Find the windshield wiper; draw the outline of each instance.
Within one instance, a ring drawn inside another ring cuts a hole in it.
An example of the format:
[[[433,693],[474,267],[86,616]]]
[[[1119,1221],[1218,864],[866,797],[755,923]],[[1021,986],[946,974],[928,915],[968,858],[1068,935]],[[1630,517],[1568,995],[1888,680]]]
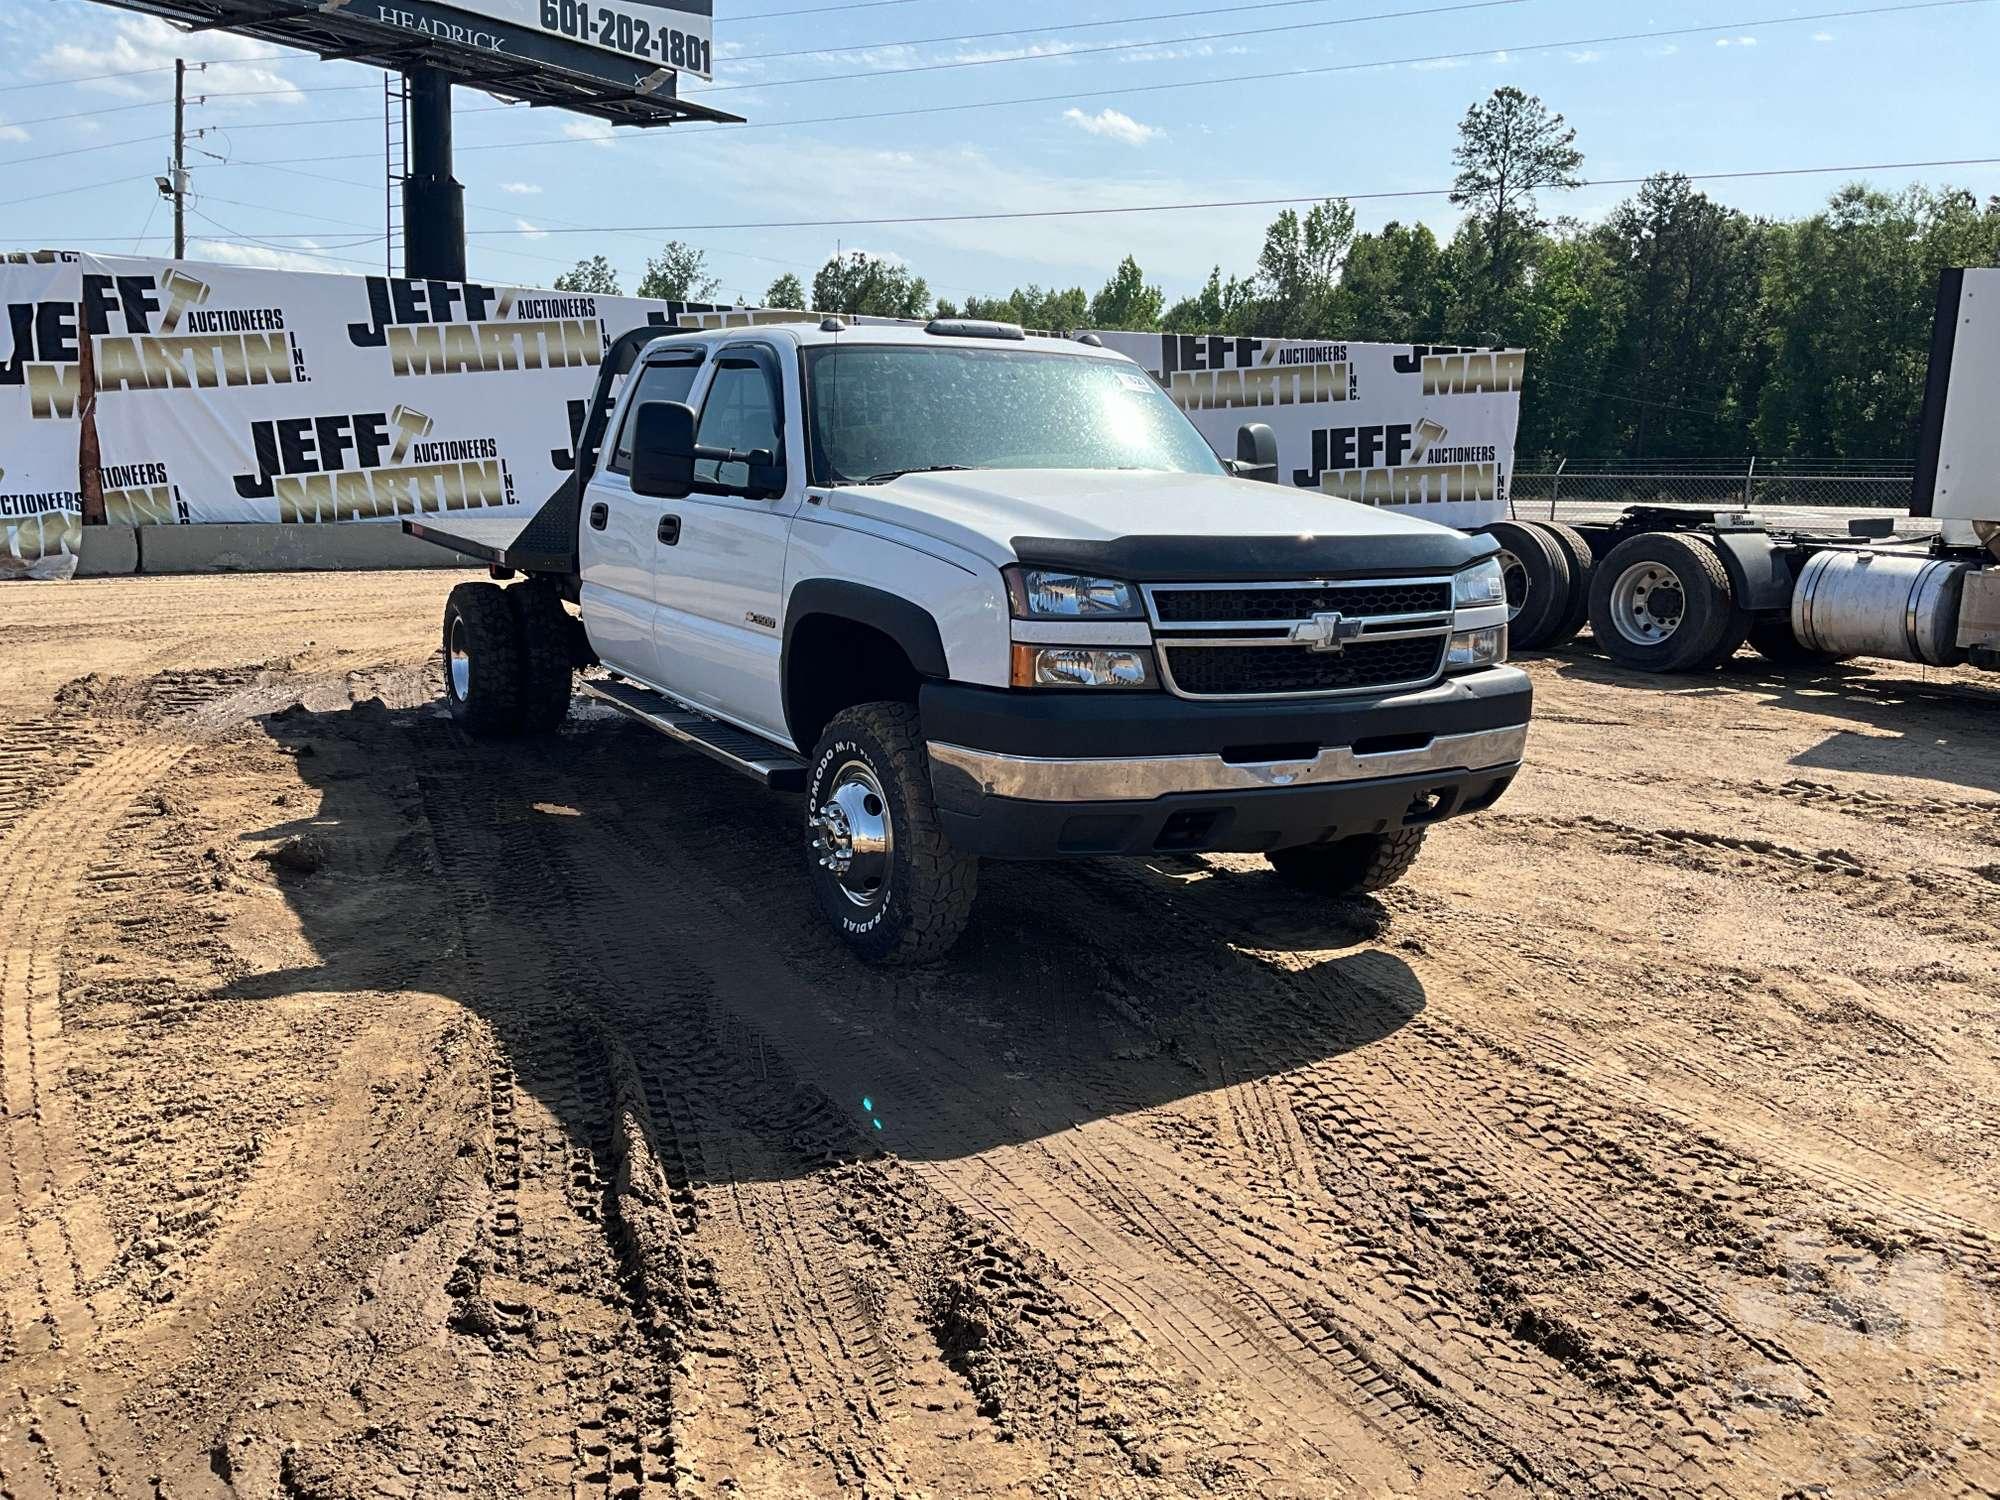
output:
[[[908,475],[921,473],[964,472],[974,470],[977,466],[965,464],[948,463],[912,467],[881,472],[853,482],[865,485],[874,485],[887,483]]]

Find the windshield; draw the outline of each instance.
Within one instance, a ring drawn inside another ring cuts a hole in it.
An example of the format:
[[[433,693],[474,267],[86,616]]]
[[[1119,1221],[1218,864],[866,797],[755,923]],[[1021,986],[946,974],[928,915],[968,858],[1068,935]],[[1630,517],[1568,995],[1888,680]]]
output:
[[[814,481],[825,484],[877,482],[901,473],[944,468],[1003,469],[1139,469],[1208,474],[1225,472],[1205,440],[1152,379],[1129,362],[1032,350],[900,345],[821,346],[807,352]]]

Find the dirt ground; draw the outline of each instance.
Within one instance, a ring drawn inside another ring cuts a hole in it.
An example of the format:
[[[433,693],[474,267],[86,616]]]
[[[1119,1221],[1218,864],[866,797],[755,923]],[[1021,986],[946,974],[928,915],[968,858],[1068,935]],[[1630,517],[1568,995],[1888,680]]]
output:
[[[798,857],[798,809],[615,718],[579,710],[558,742],[494,747],[464,740],[437,705],[434,625],[450,576],[109,580],[0,589],[0,1496],[1042,1496],[1996,1496],[2000,1478],[2000,693],[1972,678],[1885,664],[1781,681],[1747,654],[1715,680],[1662,685],[1577,653],[1532,662],[1541,705],[1528,770],[1496,813],[1439,830],[1411,883],[1373,902],[1313,902],[1245,858],[987,869],[972,932],[951,961],[916,974],[863,971],[821,930]]]

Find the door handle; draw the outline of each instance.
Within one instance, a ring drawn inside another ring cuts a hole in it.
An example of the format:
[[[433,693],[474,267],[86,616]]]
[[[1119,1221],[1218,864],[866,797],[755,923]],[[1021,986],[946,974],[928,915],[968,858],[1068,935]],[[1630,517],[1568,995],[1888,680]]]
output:
[[[681,534],[681,518],[677,515],[664,515],[658,523],[657,538],[661,544],[671,546],[678,544]]]
[[[592,528],[600,531],[605,530],[608,524],[608,505],[602,501],[592,505],[588,514],[589,523]]]

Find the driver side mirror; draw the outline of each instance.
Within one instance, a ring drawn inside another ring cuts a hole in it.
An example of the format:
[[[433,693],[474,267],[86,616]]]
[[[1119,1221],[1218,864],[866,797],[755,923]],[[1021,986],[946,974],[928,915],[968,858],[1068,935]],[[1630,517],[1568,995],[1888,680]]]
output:
[[[1259,482],[1278,483],[1280,479],[1278,447],[1275,432],[1268,424],[1248,422],[1239,428],[1237,443],[1237,457],[1229,466],[1234,476]]]
[[[696,413],[685,403],[653,401],[641,404],[635,412],[630,481],[634,493],[653,498],[684,499],[692,492],[696,454]]]

